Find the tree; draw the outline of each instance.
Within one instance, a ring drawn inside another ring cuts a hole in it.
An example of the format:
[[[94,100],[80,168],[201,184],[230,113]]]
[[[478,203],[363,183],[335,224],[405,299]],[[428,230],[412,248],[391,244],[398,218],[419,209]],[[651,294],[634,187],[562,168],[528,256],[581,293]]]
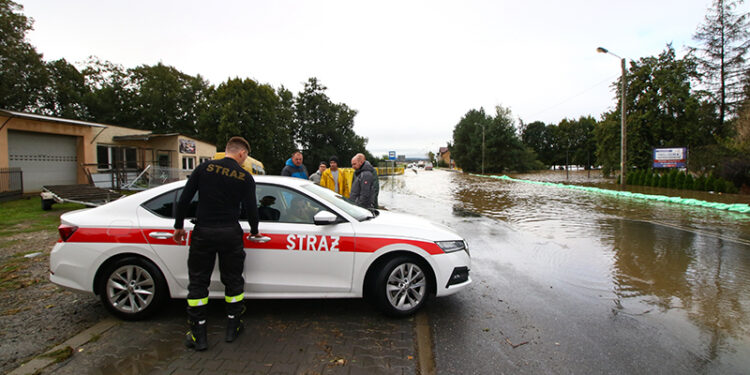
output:
[[[690,56],[680,59],[675,58],[675,52],[670,44],[658,57],[647,57],[631,62],[627,78],[627,140],[627,167],[646,168],[651,167],[652,151],[654,147],[672,147],[687,146],[694,157],[704,146],[715,143],[714,135],[718,131],[716,118],[712,106],[704,100],[701,93],[691,90],[691,80],[697,76],[696,65]],[[620,139],[620,104],[617,109],[604,115],[604,119],[596,126],[595,132],[597,143],[597,158],[606,175],[619,165]]]
[[[460,167],[469,172],[482,172],[482,135],[484,131],[484,172],[501,173],[507,170],[524,171],[541,167],[541,163],[536,160],[536,154],[529,148],[524,145],[516,133],[515,123],[510,110],[501,106],[497,106],[495,116],[487,116],[482,108],[478,110],[470,110],[454,128],[453,137],[452,157]]]
[[[210,85],[199,75],[195,77],[185,74],[173,67],[159,63],[154,66],[140,66],[130,70],[129,75],[132,91],[133,111],[136,115],[134,125],[141,129],[150,130],[156,133],[179,133],[192,136],[198,136],[198,118],[200,113],[206,109],[207,99],[211,89]]]
[[[42,98],[40,112],[47,115],[55,116],[72,119],[90,119],[89,111],[86,105],[86,99],[90,91],[86,84],[84,75],[75,67],[67,62],[64,58],[52,62],[46,63],[47,70],[49,75],[49,81]]]
[[[376,159],[365,149],[367,139],[357,135],[353,129],[354,121],[357,111],[342,103],[338,104],[333,103],[325,93],[327,88],[319,83],[317,79],[313,77],[305,84],[303,91],[298,94],[295,103],[296,141],[305,154],[304,160],[308,170],[316,170],[318,162],[327,160],[335,154],[343,164],[358,153],[364,153],[367,159],[372,161]]]
[[[567,164],[572,165],[583,165],[588,170],[591,165],[591,158],[595,152],[594,129],[596,120],[589,116],[587,117],[582,116],[577,120],[564,119],[558,124],[557,131],[557,147],[560,151],[558,156],[565,159]]]
[[[82,71],[88,91],[85,103],[91,120],[102,123],[134,127],[136,121],[134,112],[132,108],[133,100],[132,101],[133,91],[131,86],[129,73],[121,66],[108,61],[103,61],[95,57],[90,57],[86,63],[86,67]]]
[[[32,27],[33,21],[20,13],[22,6],[10,0],[0,0],[0,108],[23,111],[23,110],[34,111],[38,109],[41,102],[48,79],[47,72],[41,54],[37,53],[35,48],[25,40],[26,34]]]
[[[431,151],[430,151],[425,155],[431,163],[436,164],[435,153]]]
[[[748,69],[745,64],[745,57],[750,47],[750,34],[748,22],[748,14],[736,14],[735,10],[742,0],[715,0],[708,12],[703,23],[699,27],[693,39],[703,44],[697,48],[699,65],[710,91],[713,95],[719,109],[719,125],[720,135],[726,135],[728,130],[725,125],[726,118],[733,116],[741,98],[740,94],[742,90],[741,81],[744,71]]]
[[[555,164],[555,151],[556,144],[554,140],[554,128],[538,121],[527,124],[523,128],[521,136],[522,142],[536,153],[543,164],[550,166]]]
[[[239,135],[247,139],[251,146],[251,156],[263,162],[266,170],[270,174],[279,173],[294,147],[292,143],[293,136],[278,115],[278,109],[281,101],[272,87],[266,84],[260,84],[251,79],[242,79],[237,78],[228,80],[217,87],[208,100],[208,108],[201,114],[199,123],[200,137],[216,144],[220,151],[227,140],[233,136]]]

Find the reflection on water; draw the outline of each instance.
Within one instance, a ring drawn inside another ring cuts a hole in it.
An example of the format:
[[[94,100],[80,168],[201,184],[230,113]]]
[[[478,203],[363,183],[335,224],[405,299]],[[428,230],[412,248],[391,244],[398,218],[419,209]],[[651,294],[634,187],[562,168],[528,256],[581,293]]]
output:
[[[612,304],[613,314],[626,314],[652,320],[668,330],[670,334],[693,346],[706,363],[719,362],[731,368],[741,368],[750,362],[750,215],[698,207],[622,198],[539,185],[505,181],[437,170],[393,178],[382,184],[381,196],[390,193],[406,194],[442,204],[451,209],[445,214],[463,218],[480,215],[505,222],[520,232],[529,233],[541,242],[527,249],[514,249],[500,255],[540,280],[556,279],[579,296]],[[690,197],[704,200],[747,203],[748,197],[710,195],[706,193],[691,193]],[[512,176],[517,178],[564,182],[564,172]],[[612,183],[596,176],[589,180],[584,171],[572,175],[577,182],[600,186]],[[404,207],[408,211],[425,214],[433,219],[443,213],[434,207]],[[642,188],[642,192],[664,194],[664,190],[654,191]],[[512,250],[520,254],[513,259]],[[399,201],[402,206],[409,202]]]

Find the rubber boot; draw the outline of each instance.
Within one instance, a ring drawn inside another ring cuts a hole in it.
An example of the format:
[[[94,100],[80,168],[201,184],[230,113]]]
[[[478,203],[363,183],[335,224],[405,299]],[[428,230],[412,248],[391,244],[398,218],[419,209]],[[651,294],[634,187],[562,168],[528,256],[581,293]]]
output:
[[[186,335],[186,339],[185,343],[186,347],[191,348],[197,351],[203,351],[208,348],[207,339],[207,333],[206,320],[195,322],[190,322],[190,331],[188,331]]]
[[[244,329],[244,325],[242,320],[240,316],[234,315],[229,315],[227,321],[226,334],[225,341],[229,343],[234,342]]]
[[[236,303],[232,303],[227,305],[227,321],[225,341],[229,343],[235,341],[237,337],[241,334],[244,329],[244,324],[241,318],[245,311],[245,307],[244,302],[238,302]]]

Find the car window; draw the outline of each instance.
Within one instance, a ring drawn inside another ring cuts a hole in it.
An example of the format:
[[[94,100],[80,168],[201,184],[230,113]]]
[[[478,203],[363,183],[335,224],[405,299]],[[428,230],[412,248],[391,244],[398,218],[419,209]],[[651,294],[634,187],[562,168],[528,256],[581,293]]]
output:
[[[259,216],[261,221],[273,221],[291,223],[314,224],[314,215],[321,211],[326,210],[326,208],[312,199],[291,189],[276,185],[257,184],[256,187],[256,196],[258,199],[258,208]]]
[[[334,205],[340,209],[346,212],[357,220],[362,221],[374,217],[374,215],[371,211],[355,205],[351,203],[340,195],[324,187],[314,184],[309,184],[304,186],[304,188],[322,200],[326,201]]]
[[[175,216],[176,203],[183,189],[179,189],[173,190],[153,198],[142,204],[142,207],[155,214],[161,217],[168,218],[174,218]],[[187,212],[186,218],[195,218],[197,209],[199,193],[196,193],[191,202]]]

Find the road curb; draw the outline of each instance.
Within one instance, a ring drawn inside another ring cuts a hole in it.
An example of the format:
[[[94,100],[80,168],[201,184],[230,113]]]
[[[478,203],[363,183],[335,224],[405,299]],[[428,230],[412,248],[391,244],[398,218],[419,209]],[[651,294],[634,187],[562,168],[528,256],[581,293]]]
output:
[[[436,370],[434,358],[434,353],[432,347],[433,344],[429,319],[426,312],[423,310],[417,313],[415,321],[415,328],[418,364],[418,374],[423,375],[432,375],[436,374]]]
[[[56,346],[44,353],[35,357],[7,374],[8,375],[25,375],[36,374],[41,370],[55,363],[59,362],[68,358],[76,353],[78,348],[97,338],[102,334],[120,323],[116,319],[109,317],[60,344]],[[65,354],[67,350],[68,354]]]

